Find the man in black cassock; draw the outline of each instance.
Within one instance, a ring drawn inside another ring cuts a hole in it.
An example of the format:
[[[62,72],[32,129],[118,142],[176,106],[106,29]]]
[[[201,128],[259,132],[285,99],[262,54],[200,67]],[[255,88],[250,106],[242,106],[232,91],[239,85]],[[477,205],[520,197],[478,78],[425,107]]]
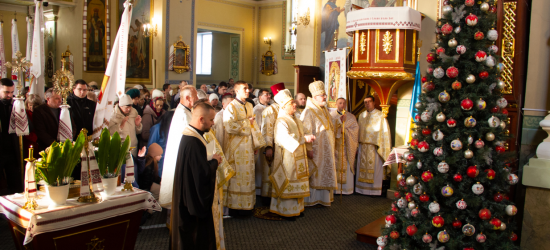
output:
[[[211,105],[200,101],[193,107],[191,123],[184,130],[180,144],[177,159],[172,201],[171,236],[171,249],[216,249],[216,242],[214,222],[212,211],[212,206],[215,192],[216,172],[218,165],[222,160],[220,156],[216,154],[212,155],[212,160],[208,160],[205,140],[203,134],[209,131],[214,123],[215,111]]]
[[[15,86],[12,80],[7,78],[2,78],[0,81],[0,158],[2,161],[0,164],[0,175],[6,174],[8,193],[1,193],[0,195],[12,194],[24,191],[22,181],[20,164],[19,159],[19,142],[18,137],[15,133],[11,134],[9,132],[9,124],[13,106],[13,98]]]

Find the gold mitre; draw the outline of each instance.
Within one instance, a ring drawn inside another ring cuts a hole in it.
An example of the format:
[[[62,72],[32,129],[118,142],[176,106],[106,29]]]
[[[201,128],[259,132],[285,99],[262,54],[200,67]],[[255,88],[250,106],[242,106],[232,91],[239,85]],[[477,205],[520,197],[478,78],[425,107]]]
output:
[[[309,84],[309,89],[313,97],[326,94],[325,90],[325,86],[323,82],[324,81],[315,81]]]
[[[281,108],[293,100],[293,98],[290,91],[287,89],[285,89],[280,91],[274,96],[274,100],[279,104]]]

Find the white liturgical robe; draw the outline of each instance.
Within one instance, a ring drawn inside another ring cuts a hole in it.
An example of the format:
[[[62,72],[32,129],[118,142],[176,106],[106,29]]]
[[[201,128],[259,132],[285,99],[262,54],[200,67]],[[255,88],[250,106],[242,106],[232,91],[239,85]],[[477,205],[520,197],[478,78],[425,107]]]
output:
[[[336,145],[335,149],[336,157],[337,179],[338,185],[337,190],[335,190],[335,194],[339,194],[341,189],[343,194],[353,194],[354,190],[354,181],[353,177],[355,173],[355,157],[358,146],[358,138],[359,126],[354,115],[351,113],[345,113],[344,123],[343,121],[344,132],[341,126],[336,129]],[[342,114],[335,110],[330,113],[332,117],[339,120]]]
[[[266,157],[263,153],[263,149],[261,149],[259,153],[255,155],[255,179],[256,191],[256,195],[261,195],[262,177],[263,172],[262,169],[262,163],[260,159]],[[254,116],[256,120],[256,123],[261,126],[262,122],[262,113],[268,106],[258,103],[253,109]],[[260,126],[260,130],[261,132],[261,128]]]

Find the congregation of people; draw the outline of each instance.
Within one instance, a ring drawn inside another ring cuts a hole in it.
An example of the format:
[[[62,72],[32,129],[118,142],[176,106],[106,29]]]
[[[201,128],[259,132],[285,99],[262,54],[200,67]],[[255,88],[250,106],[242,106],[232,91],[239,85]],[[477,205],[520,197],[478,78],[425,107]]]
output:
[[[223,217],[251,217],[257,198],[270,205],[268,211],[292,222],[303,216],[306,206],[331,206],[335,195],[345,194],[382,195],[382,183],[387,177],[387,169],[382,166],[391,149],[389,126],[381,111],[375,108],[375,99],[372,95],[364,98],[365,111],[357,117],[347,110],[347,100],[343,98],[335,99],[335,108],[328,108],[325,84],[321,81],[314,81],[309,86],[310,97],[303,93],[292,94],[281,82],[268,89],[254,89],[250,83],[231,80],[214,85],[201,84],[197,89],[184,80],[175,89],[168,83],[160,89],[149,90],[145,85],[137,85],[127,89],[114,105],[114,111],[107,124],[111,135],[118,131],[122,139],[129,135],[133,149],[131,153],[136,166],[134,187],[149,191],[170,214],[168,225],[171,229],[171,249],[180,249],[182,245],[194,246],[198,249],[215,249],[217,244],[223,244]],[[25,94],[25,106],[31,132],[23,138],[23,146],[36,148],[34,158],[58,139],[62,98],[60,94],[51,88],[46,90],[44,99],[32,94]],[[5,175],[9,194],[23,191],[19,163],[19,138],[9,132],[9,122],[12,111],[15,87],[11,79],[3,78],[0,85],[0,156],[2,160],[0,174]],[[91,135],[95,132],[93,124],[98,90],[97,83],[77,80],[67,100],[74,139],[83,128]],[[75,180],[80,179],[80,165],[72,172]]]

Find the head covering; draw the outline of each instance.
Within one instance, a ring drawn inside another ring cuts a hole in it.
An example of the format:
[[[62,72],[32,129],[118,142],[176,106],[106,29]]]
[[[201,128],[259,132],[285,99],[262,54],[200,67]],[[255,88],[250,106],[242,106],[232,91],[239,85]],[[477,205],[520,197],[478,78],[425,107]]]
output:
[[[325,86],[323,82],[321,81],[315,81],[309,84],[309,89],[313,97],[326,94],[325,90]]]
[[[93,86],[98,87],[98,83],[94,81],[92,81],[88,83],[88,86],[91,87]]]
[[[209,100],[210,102],[216,99],[217,100],[218,100],[218,96],[215,94],[213,93],[209,95]]]
[[[202,90],[201,89],[197,89],[197,95],[199,100],[202,99],[207,99],[208,97],[206,93]]]
[[[140,91],[137,89],[133,88],[129,90],[126,92],[126,96],[127,95],[132,99],[137,98],[135,97],[140,97]]]
[[[262,89],[255,89],[253,92],[254,96],[258,97],[259,91]]]
[[[152,99],[157,98],[155,97],[159,97],[163,98],[164,97],[164,93],[161,91],[157,89],[154,89],[152,92]]]
[[[152,157],[158,156],[163,154],[163,150],[160,145],[156,143],[153,143],[149,146],[148,151],[148,155]]]
[[[154,98],[150,101],[149,105],[155,113],[158,118],[161,115],[162,109],[161,112],[157,112],[156,107],[155,108],[156,102],[157,100],[161,100],[163,101],[165,100],[161,97],[157,97],[155,98]]]
[[[143,86],[139,85],[135,85],[133,88],[140,90],[143,89]]]
[[[286,104],[287,104],[293,100],[292,95],[288,89],[284,89],[284,90],[279,91],[277,95],[274,96],[275,101],[279,104],[282,109]]]
[[[120,97],[119,98],[119,106],[130,106],[134,103],[133,102],[130,96],[126,94],[124,94]],[[136,88],[135,90],[137,90]]]
[[[285,87],[285,86],[283,82],[279,83],[278,83],[272,86],[271,85],[271,90],[273,94],[273,96],[277,95],[278,92],[286,88]]]

